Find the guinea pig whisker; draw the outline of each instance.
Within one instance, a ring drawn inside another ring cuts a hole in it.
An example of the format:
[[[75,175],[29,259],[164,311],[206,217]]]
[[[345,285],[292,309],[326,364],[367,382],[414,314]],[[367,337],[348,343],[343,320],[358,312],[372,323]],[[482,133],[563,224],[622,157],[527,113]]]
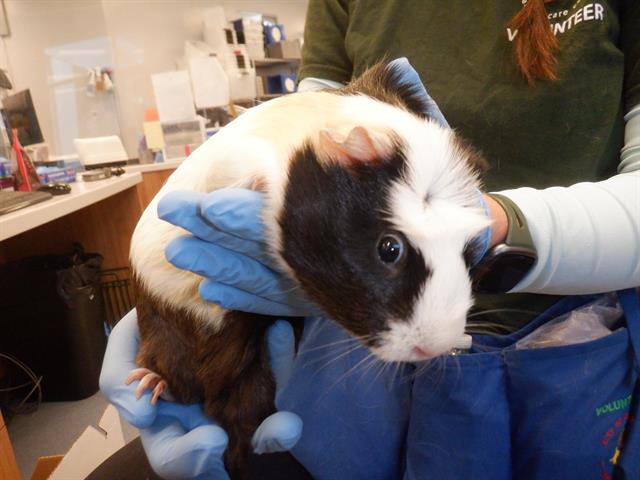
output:
[[[302,289],[301,288],[299,285],[293,284],[290,288],[283,290],[280,292],[287,294],[287,293],[291,293]]]
[[[359,340],[366,341],[365,338],[348,337],[350,338],[342,339],[315,347],[304,350],[304,353],[309,352],[320,350],[351,342],[356,342]]]
[[[397,362],[393,361],[385,361],[382,366],[380,374],[382,377],[383,381],[385,381],[387,389],[391,389],[393,385],[397,370],[396,371],[396,366]],[[376,379],[378,378],[376,375]]]
[[[371,390],[377,384],[379,380],[383,380],[385,376],[381,376],[385,370],[386,363],[375,357],[370,362],[363,366],[358,383],[363,385],[364,391]]]
[[[495,327],[505,327],[505,325],[499,322],[483,321],[471,320],[473,321],[468,322],[466,326],[467,328],[472,327],[497,326]]]
[[[501,335],[507,334],[511,332],[511,329],[507,326],[501,323],[492,321],[488,321],[470,320],[476,317],[500,313],[510,313],[523,315],[527,315],[533,317],[537,316],[540,312],[530,310],[503,308],[491,309],[474,312],[467,317],[468,322],[465,328],[465,333],[470,334]]]
[[[538,315],[540,312],[530,310],[518,309],[502,308],[497,309],[491,309],[479,311],[473,313],[467,316],[467,319],[473,318],[478,316],[491,314],[498,313],[518,313],[532,315]]]
[[[444,374],[444,363],[443,361],[444,357],[440,356],[439,357],[435,357],[424,362],[411,374],[412,379],[416,380],[419,376],[427,374],[429,372],[436,372],[439,374],[437,379],[435,381],[436,384],[440,382]]]
[[[307,365],[312,365],[315,363],[329,359],[326,363],[317,369],[317,372],[325,368],[335,362],[350,354],[360,348],[359,343],[348,348],[340,354],[336,355],[335,356],[335,352],[330,352],[322,357],[314,359],[308,362]]]
[[[465,333],[469,335],[473,335],[494,336],[502,336],[508,333],[507,331],[501,330],[497,330],[488,328],[486,329],[478,329],[466,330]]]
[[[449,360],[450,356],[442,356],[436,357],[435,362],[436,369],[439,375],[436,381],[436,385],[441,383],[445,377],[446,371],[446,364]]]
[[[393,382],[393,379],[397,377],[400,372],[401,366],[402,368],[403,363],[398,361],[394,361],[396,362],[392,362],[395,364],[395,368],[391,379],[392,379]]]
[[[321,366],[318,371],[323,369],[328,365],[341,358],[351,353],[358,348],[355,346],[346,346],[348,347],[338,352],[332,351],[326,352],[322,355],[306,361],[306,365],[313,365],[317,363],[327,361],[327,363]]]
[[[320,350],[326,350],[322,356],[309,361],[308,364],[312,364],[325,359],[333,357],[337,352],[340,356],[334,358],[339,358],[356,350],[361,347],[361,345],[357,338],[349,338],[347,339],[341,340],[301,351],[299,354],[302,355],[313,352],[317,352]]]
[[[381,361],[374,363],[371,369],[373,369],[377,370],[373,378],[369,383],[370,386],[375,384],[376,382],[381,376],[387,368],[389,364],[388,362]]]
[[[371,385],[375,384],[379,378],[385,379],[385,374],[387,380],[390,380],[387,386],[390,390],[393,384],[394,373],[393,370],[394,364],[399,363],[394,361],[379,361],[379,367],[378,371],[371,382]]]
[[[455,364],[457,368],[457,380],[460,379],[460,378],[462,374],[462,368],[459,356],[452,356],[449,361],[453,361]]]
[[[510,332],[510,329],[506,326],[502,324],[495,322],[473,322],[466,325],[465,330],[465,334],[483,334],[483,333],[496,335],[499,334],[506,334]]]
[[[424,372],[431,366],[432,360],[433,359],[431,359],[420,363],[416,368],[410,375],[412,379],[416,378]]]
[[[371,361],[373,359],[375,362],[376,358],[373,353],[369,353],[369,354],[359,361],[352,367],[339,377],[327,390],[330,390],[335,387],[349,376],[353,374],[356,370],[365,364],[365,362]]]

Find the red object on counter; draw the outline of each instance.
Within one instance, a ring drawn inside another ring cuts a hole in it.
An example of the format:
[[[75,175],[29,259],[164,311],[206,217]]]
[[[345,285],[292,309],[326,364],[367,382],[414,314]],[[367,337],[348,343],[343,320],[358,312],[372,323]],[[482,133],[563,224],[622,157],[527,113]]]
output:
[[[157,121],[159,120],[159,116],[156,108],[146,108],[144,111],[144,121],[147,122]]]
[[[22,155],[22,148],[19,142],[17,133],[17,129],[13,128],[12,131],[12,142],[14,151],[15,151],[18,167],[23,180],[19,186],[18,184],[18,191],[26,191],[30,192],[33,191],[28,173],[27,168]]]

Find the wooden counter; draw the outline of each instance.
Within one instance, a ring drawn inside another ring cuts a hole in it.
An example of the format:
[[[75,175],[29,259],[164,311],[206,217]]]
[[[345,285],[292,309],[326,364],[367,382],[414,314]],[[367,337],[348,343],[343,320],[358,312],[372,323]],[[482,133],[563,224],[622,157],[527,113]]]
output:
[[[1,412],[0,413],[0,479],[5,480],[20,480],[21,478],[20,472],[17,463],[12,445]]]
[[[103,269],[116,268],[128,266],[128,254],[131,235],[143,210],[173,171],[169,169],[127,173],[118,179],[108,179],[96,182],[89,182],[83,185],[79,182],[73,184],[73,193],[66,199],[62,196],[0,217],[0,263],[34,255],[70,253],[74,242],[82,244],[87,252],[97,252],[104,256]],[[90,187],[90,183],[101,184]]]

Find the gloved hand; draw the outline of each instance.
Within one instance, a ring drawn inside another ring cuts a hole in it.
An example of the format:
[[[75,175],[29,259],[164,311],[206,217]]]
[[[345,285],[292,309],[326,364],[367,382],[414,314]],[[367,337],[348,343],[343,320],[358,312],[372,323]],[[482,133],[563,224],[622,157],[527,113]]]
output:
[[[228,441],[226,432],[205,415],[200,404],[186,405],[159,400],[155,406],[150,403],[151,391],[146,391],[138,401],[135,397],[135,391],[138,381],[126,386],[125,381],[130,371],[137,367],[135,360],[139,343],[139,336],[136,311],[132,310],[114,328],[109,338],[100,378],[100,390],[116,407],[125,420],[140,429],[141,439],[152,468],[163,478],[182,478],[225,480],[229,478],[225,470],[222,457]],[[287,412],[277,412],[264,420],[253,436],[252,443],[257,454],[289,450],[298,440],[302,431],[302,422],[297,415]],[[290,323],[278,320],[268,331],[268,343],[272,368],[277,388],[281,388],[288,380],[291,372],[294,349],[294,338]]]
[[[319,308],[307,300],[302,292],[293,281],[277,270],[274,261],[268,256],[264,241],[264,228],[260,216],[264,203],[263,194],[241,188],[226,188],[208,194],[180,191],[170,192],[161,199],[158,206],[158,214],[160,218],[185,229],[192,234],[175,239],[167,247],[165,253],[167,260],[177,267],[205,277],[200,286],[200,294],[205,300],[231,309],[276,316],[305,316],[320,313]]]

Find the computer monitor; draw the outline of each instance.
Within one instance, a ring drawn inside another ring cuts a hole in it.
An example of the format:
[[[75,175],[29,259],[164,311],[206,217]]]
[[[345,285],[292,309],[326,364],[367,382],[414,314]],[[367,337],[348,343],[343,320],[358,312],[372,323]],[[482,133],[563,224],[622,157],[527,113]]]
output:
[[[44,142],[42,134],[30,92],[28,89],[8,96],[2,101],[3,107],[3,114],[8,130],[9,138],[12,140],[11,129],[17,129],[18,137],[21,145],[26,146]]]

